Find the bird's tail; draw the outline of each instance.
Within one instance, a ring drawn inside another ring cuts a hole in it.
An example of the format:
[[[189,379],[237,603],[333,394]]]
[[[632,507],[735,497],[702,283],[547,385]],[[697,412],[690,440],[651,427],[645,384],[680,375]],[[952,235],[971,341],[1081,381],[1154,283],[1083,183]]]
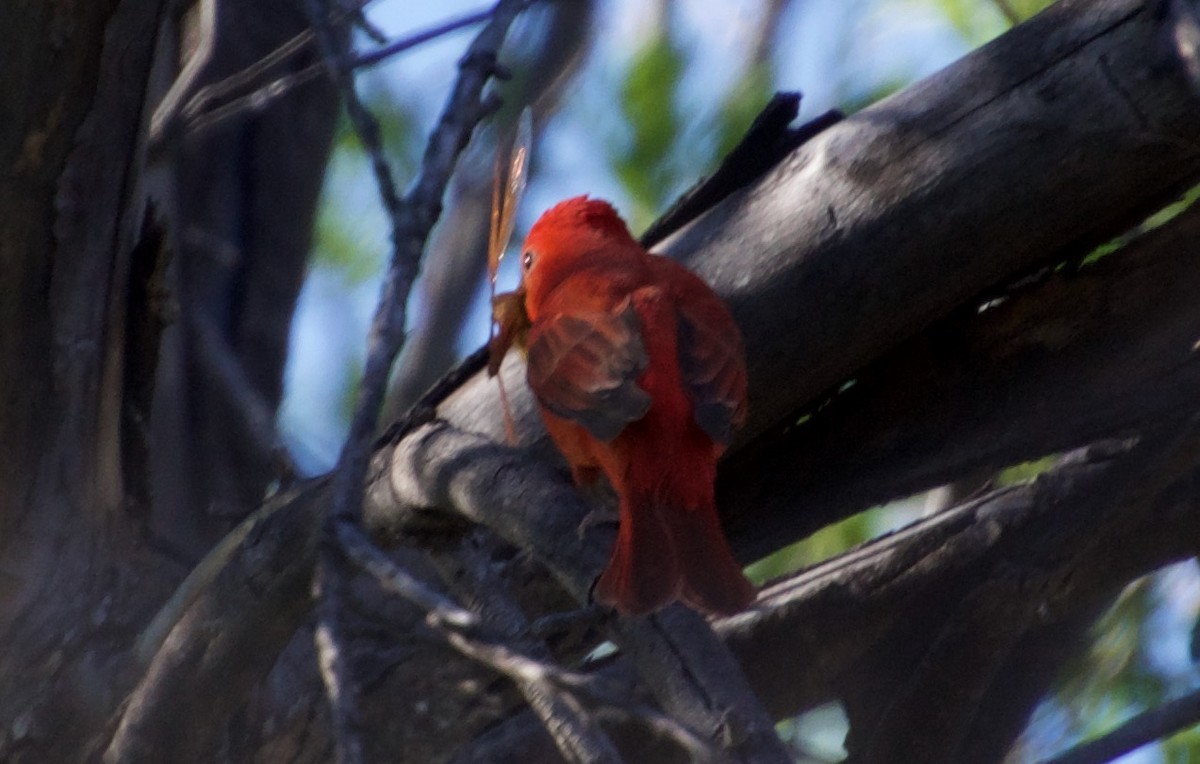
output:
[[[596,584],[594,594],[597,601],[613,606],[624,615],[638,615],[654,611],[678,599],[681,595],[682,583],[681,569],[667,528],[652,505],[642,504],[634,505],[628,497],[623,497],[620,504],[618,535],[609,561]]]
[[[682,578],[681,599],[697,610],[716,615],[732,615],[742,611],[755,599],[756,593],[754,587],[744,574],[741,566],[734,557],[726,540],[714,503],[687,509],[672,509],[664,514],[671,538],[675,540],[675,551]]]
[[[679,599],[699,610],[710,614],[729,615],[742,611],[754,598],[756,592],[732,554],[726,541],[714,506],[711,502],[692,508],[664,505],[653,500],[638,501],[638,497],[629,497],[621,502],[618,536],[609,562],[595,588],[596,599],[627,615],[649,613]]]

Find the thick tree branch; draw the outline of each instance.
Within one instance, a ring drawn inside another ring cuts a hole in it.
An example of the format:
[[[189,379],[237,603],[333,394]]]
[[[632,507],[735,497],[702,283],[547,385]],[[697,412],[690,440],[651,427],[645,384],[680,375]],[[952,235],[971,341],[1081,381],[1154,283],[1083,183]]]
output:
[[[727,297],[746,337],[751,383],[750,421],[743,440],[787,424],[902,340],[1038,267],[1084,253],[1124,230],[1200,179],[1200,102],[1181,75],[1180,60],[1160,43],[1164,29],[1152,2],[1066,0],[931,77],[822,131],[753,185],[735,193],[659,248],[687,262]],[[504,431],[494,386],[482,378],[465,386],[441,407],[441,416],[458,425],[502,438]],[[514,368],[510,385],[518,409],[530,411],[522,432],[540,432]],[[1054,167],[1054,173],[1029,173],[1030,167]],[[1113,86],[1135,81],[1137,88]]]
[[[337,35],[329,18],[332,3],[312,0],[307,4],[320,50],[344,100],[352,124],[370,157],[381,200],[391,223],[392,252],[368,339],[367,359],[349,429],[333,479],[332,496],[314,588],[318,598],[318,640],[322,671],[332,704],[339,761],[350,764],[361,761],[362,747],[358,739],[355,694],[339,644],[342,579],[336,553],[327,553],[336,545],[335,522],[355,522],[360,515],[364,479],[391,368],[405,340],[408,300],[428,236],[441,211],[442,199],[454,168],[476,125],[493,108],[483,97],[484,86],[494,74],[499,50],[510,26],[525,5],[525,0],[500,0],[485,27],[472,42],[460,64],[459,75],[443,113],[431,137],[413,187],[401,201],[383,149],[378,122],[359,100],[346,58],[344,36]]]
[[[380,452],[374,462],[376,468],[364,508],[367,525],[377,529],[394,522],[397,511],[452,507],[470,520],[486,526],[510,543],[532,551],[579,602],[587,601],[589,589],[605,563],[612,532],[593,528],[581,536],[577,530],[590,509],[577,492],[547,465],[529,460],[523,453],[437,421],[419,428],[395,444],[393,453]],[[729,748],[733,755],[755,761],[788,760],[770,721],[741,677],[737,666],[699,615],[679,605],[654,616],[616,619],[611,625],[612,637],[633,662],[646,685],[667,711],[704,737]],[[556,508],[548,517],[546,507]]]
[[[766,432],[933,320],[1040,263],[1085,250],[1196,178],[1199,168],[1197,104],[1173,63],[1152,43],[1162,31],[1142,4],[1068,2],[924,83],[823,132],[761,182],[732,196],[671,244],[676,251],[696,246],[693,262],[731,297],[748,336],[755,389],[753,432]],[[823,697],[897,622],[906,585],[891,581],[902,574],[927,587],[932,629],[950,617],[936,603],[961,599],[956,575],[970,560],[993,561],[986,539],[994,528],[1016,527],[1033,548],[1063,541],[1064,530],[1043,509],[1058,509],[1050,482],[1027,494],[1004,494],[989,508],[950,512],[902,539],[912,540],[870,564],[862,551],[825,570],[827,587],[806,573],[794,585],[811,587],[800,603],[775,592],[761,609],[730,622],[730,637],[746,659],[752,683],[777,714]],[[574,527],[585,510],[579,497],[550,468],[443,424],[433,424],[376,452],[368,488],[367,521],[377,533],[395,532],[411,519],[394,515],[399,508],[419,519],[451,504],[473,520],[486,522],[502,536],[540,550],[558,579],[579,599],[602,563],[609,538],[595,530],[579,542]],[[1130,522],[1120,547],[1129,558],[1102,568],[1095,557],[1080,557],[1077,568],[1095,590],[1048,588],[1063,611],[1080,606],[1069,597],[1099,597],[1129,578],[1183,553],[1196,532],[1181,514],[1158,511],[1159,526]],[[441,407],[441,414],[459,426],[497,435],[503,432],[491,386],[475,380]],[[964,561],[908,569],[903,560],[919,561],[950,530],[962,534]],[[796,661],[806,673],[793,675],[753,645],[758,641],[813,660]],[[671,708],[694,729],[715,729],[712,711]],[[1113,88],[1113,80],[1138,79],[1136,110]],[[629,626],[651,630],[665,656],[672,651],[657,622],[650,619]],[[520,390],[520,364],[512,360],[505,369],[511,391]],[[705,697],[695,678],[662,677],[659,686],[677,680],[692,685],[691,698]],[[525,433],[537,433],[526,397],[520,397]],[[860,573],[851,589],[835,583],[852,567]],[[1057,172],[1029,177],[1029,166],[1054,166]],[[796,516],[795,504],[781,503],[771,511]],[[796,626],[822,624],[819,636]],[[1064,187],[1081,191],[1066,204]],[[928,646],[941,632],[923,635]],[[1074,468],[1087,477],[1092,465]],[[827,640],[832,630],[846,639]]]
[[[211,734],[244,700],[245,694],[267,674],[276,657],[311,610],[310,591],[321,512],[328,500],[327,483],[307,484],[271,502],[241,524],[229,543],[218,547],[199,567],[168,607],[175,616],[156,620],[146,638],[147,649],[162,640],[137,687],[130,695],[102,759],[107,762],[161,762],[166,757],[175,761],[200,761],[213,755]]]
[[[470,562],[458,580],[487,587],[491,596],[478,601],[481,610],[492,617],[480,616],[430,589],[398,566],[348,522],[339,527],[339,536],[346,551],[361,567],[370,572],[388,590],[409,599],[426,611],[425,622],[437,637],[465,656],[512,680],[553,739],[562,755],[572,762],[618,762],[619,758],[613,745],[571,692],[555,681],[556,671],[544,646],[524,638],[523,623],[512,624],[512,620],[523,618],[516,606],[507,604],[507,593],[498,592]],[[487,633],[496,621],[501,621],[501,631],[491,634]]]
[[[963,604],[997,581],[1018,581],[1013,595],[1032,607],[1037,619],[1016,621],[1052,623],[1107,601],[1127,582],[1171,562],[1192,556],[1200,536],[1200,523],[1189,487],[1200,475],[1196,460],[1200,438],[1194,425],[1185,426],[1183,432],[1148,434],[1143,443],[1127,453],[1121,448],[1063,467],[1033,483],[950,511],[810,571],[765,593],[770,616],[751,615],[730,621],[724,632],[766,703],[786,697],[800,705],[772,706],[774,713],[790,713],[830,698],[834,688],[865,687],[850,707],[852,728],[857,704],[887,705],[897,688],[901,691],[931,651],[938,651]],[[996,642],[992,632],[1012,629],[1011,598],[998,600],[961,646],[976,657],[959,677],[968,688],[976,675],[984,680],[1005,657],[1006,649],[982,657],[977,645]],[[958,724],[969,724],[976,708],[969,704],[944,703],[946,697],[929,694],[924,702],[895,707],[908,716],[908,725],[892,724],[886,742],[895,753],[936,719],[950,713]],[[782,650],[804,657],[784,667],[774,658]],[[953,745],[928,759],[954,758]],[[1078,538],[1079,527],[1090,528],[1086,541]],[[881,666],[892,666],[891,676],[879,676]],[[825,639],[830,629],[841,635],[837,641]],[[919,623],[905,613],[922,613]],[[857,730],[859,741],[872,730]]]
[[[1096,263],[1050,274],[1005,296],[1002,303],[983,312],[968,309],[901,345],[856,376],[855,384],[801,424],[784,428],[744,449],[726,464],[718,487],[722,506],[746,518],[733,526],[736,542],[747,560],[868,507],[970,475],[1076,448],[1099,438],[1118,437],[1145,423],[1174,418],[1200,396],[1200,358],[1192,348],[1200,333],[1200,308],[1193,296],[1200,290],[1200,206],[1193,205],[1171,221]]]
[[[1114,444],[1055,470],[1032,484],[1009,488],[947,511],[766,588],[753,611],[721,622],[718,630],[737,655],[755,690],[778,718],[839,698],[849,688],[865,688],[848,702],[852,723],[852,752],[869,742],[878,760],[893,761],[920,751],[922,761],[954,760],[963,732],[982,733],[970,725],[986,688],[1004,678],[995,676],[1021,634],[1093,613],[1130,580],[1193,554],[1200,537],[1200,519],[1190,487],[1200,476],[1200,428],[1188,423],[1169,432],[1150,433],[1140,445]],[[499,734],[488,751],[497,760],[509,760],[507,750],[529,750],[530,737]],[[933,686],[946,680],[936,668],[948,662],[960,669],[952,675],[964,690]],[[1091,528],[1088,540],[1081,544],[1076,529]],[[865,703],[876,706],[876,713],[867,717]]]

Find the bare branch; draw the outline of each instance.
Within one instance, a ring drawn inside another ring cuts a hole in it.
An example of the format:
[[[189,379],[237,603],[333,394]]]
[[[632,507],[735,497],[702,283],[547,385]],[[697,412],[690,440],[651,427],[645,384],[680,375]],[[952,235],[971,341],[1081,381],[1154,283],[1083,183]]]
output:
[[[530,39],[528,24],[521,45],[505,50],[505,64],[513,78],[497,89],[505,101],[486,129],[473,138],[447,194],[447,206],[437,230],[432,235],[418,288],[421,317],[414,324],[393,378],[383,414],[384,418],[398,416],[449,368],[458,354],[456,341],[472,314],[469,307],[480,286],[485,272],[494,158],[508,154],[507,142],[525,105],[534,108],[535,125],[546,125],[580,60],[594,26],[590,22],[597,8],[593,0],[542,4],[536,38]]]
[[[746,337],[751,384],[750,419],[743,436],[747,441],[774,428],[787,428],[897,343],[1039,267],[1082,254],[1139,221],[1200,178],[1200,104],[1161,45],[1162,26],[1144,2],[1121,0],[1096,6],[1061,2],[935,75],[818,133],[763,177],[731,195],[658,249],[681,257],[726,297]],[[501,438],[504,432],[492,386],[482,379],[458,392],[440,410],[445,419]],[[758,530],[757,496],[730,494]],[[1103,56],[1117,81],[1138,84],[1117,90],[1095,61]],[[1062,204],[1063,188],[1087,189],[1086,198]],[[762,531],[764,546],[780,536],[778,526]],[[531,409],[524,432],[541,430]],[[774,506],[771,513],[784,518],[804,515]],[[1056,173],[1030,174],[1029,167],[1056,167]],[[518,410],[525,392],[510,384]],[[1136,92],[1133,106],[1118,90]],[[1030,125],[1036,125],[1039,141],[1029,141]],[[1063,95],[1047,102],[1046,91]]]
[[[477,629],[481,623],[478,615],[464,608],[401,568],[369,540],[354,524],[342,522],[337,525],[338,540],[345,551],[356,564],[371,575],[389,591],[399,595],[415,604],[427,613],[427,622],[440,628]]]
[[[328,500],[322,482],[299,485],[295,490],[275,498],[240,525],[227,542],[218,546],[196,569],[139,640],[139,649],[153,655],[144,675],[123,706],[103,758],[107,763],[155,762],[204,758],[204,746],[234,710],[245,702],[245,694],[268,673],[276,657],[312,609],[311,586],[321,513]]]
[[[418,176],[402,203],[379,141],[378,123],[357,98],[349,71],[340,64],[332,33],[317,27],[324,54],[339,83],[353,124],[371,159],[383,204],[391,221],[393,250],[378,308],[371,325],[368,356],[354,415],[334,480],[333,514],[339,517],[356,516],[361,502],[363,479],[389,370],[403,343],[406,320],[406,304],[428,234],[440,214],[442,197],[454,165],[476,124],[492,107],[482,100],[483,87],[494,72],[497,53],[509,26],[526,3],[522,0],[500,0],[489,23],[472,42],[460,65],[460,74],[445,109],[431,137]],[[311,0],[315,17],[320,18],[316,0]]]
[[[312,29],[297,34],[251,65],[223,79],[200,88],[187,99],[210,55],[216,3],[207,0],[201,7],[201,38],[197,54],[190,59],[186,69],[154,112],[151,124],[151,143],[160,144],[171,130],[203,131],[237,115],[260,112],[291,91],[329,73],[323,61],[292,72],[281,74],[260,85],[262,80],[293,58],[306,52],[316,40]],[[345,67],[352,70],[373,66],[401,53],[450,33],[487,20],[494,9],[488,8],[459,16],[428,29],[383,45],[380,49],[357,55],[345,54],[342,60]],[[350,11],[338,9],[332,14],[335,22],[342,23],[353,17],[363,24],[362,9],[371,0],[364,0],[359,7]]]
[[[857,375],[854,385],[798,426],[785,428],[740,452],[724,464],[717,491],[723,506],[736,515],[754,511],[755,521],[735,525],[734,542],[752,557],[872,505],[948,482],[1079,447],[1097,438],[1120,437],[1143,423],[1173,420],[1200,395],[1200,357],[1183,351],[1200,335],[1200,307],[1193,298],[1200,282],[1192,257],[1200,252],[1200,206],[1193,205],[1169,222],[1093,264],[1048,275],[1005,296],[1002,303],[985,311],[968,310],[903,344]],[[788,512],[795,505],[805,506],[805,513]]]
[[[1101,764],[1112,761],[1143,746],[1165,738],[1200,723],[1200,691],[1195,691],[1135,716],[1101,737],[1085,742],[1042,762],[1042,764]]]
[[[351,524],[341,523],[339,529],[339,538],[352,558],[389,590],[410,600],[427,612],[426,622],[437,636],[464,655],[511,679],[516,685],[555,741],[561,753],[573,762],[619,762],[615,748],[569,691],[551,680],[558,670],[546,660],[550,657],[544,647],[538,648],[527,640],[521,640],[526,648],[533,647],[534,653],[523,654],[519,648],[508,646],[502,637],[483,637],[482,632],[484,625],[479,616],[431,589],[391,561]],[[491,596],[486,599],[487,608],[505,607],[506,597]],[[510,639],[518,640],[522,631],[505,635]],[[482,583],[482,578],[475,577],[475,583]]]
[[[511,677],[521,689],[531,708],[562,754],[572,760],[586,759],[601,753],[616,757],[616,749],[602,732],[594,728],[592,717],[613,718],[640,726],[665,739],[675,743],[693,759],[706,762],[720,758],[718,750],[660,711],[636,699],[636,687],[632,681],[613,680],[602,672],[587,674],[567,670],[552,662],[549,651],[532,633],[524,615],[491,569],[489,557],[475,540],[485,533],[466,538],[455,555],[437,555],[444,577],[455,582],[455,588],[462,590],[469,601],[482,609],[489,624],[499,626],[505,639],[503,644],[470,643],[460,646],[460,651],[472,650],[481,662],[495,663],[494,669]],[[571,613],[577,619],[590,615],[594,623],[607,615],[595,607]],[[575,699],[575,692],[582,692],[599,705],[593,711],[586,711]],[[470,753],[461,750],[458,755],[487,758],[480,748]],[[464,635],[450,635],[464,640]]]
[[[441,211],[441,200],[457,159],[477,123],[489,110],[482,98],[484,85],[494,73],[496,58],[509,26],[526,3],[522,0],[500,0],[489,22],[471,44],[460,66],[460,75],[427,148],[418,177],[411,191],[401,200],[381,143],[378,121],[359,100],[350,69],[342,63],[346,59],[345,44],[331,25],[328,0],[308,0],[308,9],[323,58],[342,95],[353,126],[371,160],[381,200],[391,222],[393,248],[384,284],[371,326],[365,368],[348,433],[333,479],[333,492],[316,578],[319,605],[318,642],[326,685],[333,704],[340,762],[351,764],[361,760],[362,748],[356,736],[352,689],[343,684],[347,672],[340,671],[336,642],[340,607],[336,563],[331,554],[338,536],[334,523],[356,519],[360,514],[366,469],[391,367],[404,342],[408,299],[427,237]]]
[[[313,578],[312,596],[317,603],[317,623],[314,637],[319,671],[329,703],[338,764],[356,764],[363,761],[363,744],[360,732],[363,725],[359,711],[358,688],[352,677],[343,636],[343,610],[348,588],[347,572],[339,549],[329,549],[331,533],[323,530],[319,555]],[[322,527],[328,527],[329,519]]]
[[[857,114],[796,153],[766,180],[734,195],[684,235],[708,266],[706,273],[735,297],[743,326],[751,328],[758,428],[780,425],[799,408],[949,309],[972,307],[980,290],[1002,283],[1047,257],[1061,257],[1107,235],[1196,176],[1197,104],[1151,53],[1159,30],[1136,2],[1115,2],[1098,9],[1068,2],[1008,40],[1017,47],[986,49],[906,94]],[[573,532],[586,507],[552,469],[438,423],[380,447],[369,492],[367,522],[385,537],[415,517],[437,515],[437,507],[456,506],[511,538],[550,557],[555,576],[582,601],[609,539],[590,534],[585,544]],[[776,590],[757,610],[725,626],[775,713],[829,691],[834,669],[845,670],[903,614],[897,604],[904,588],[888,587],[902,554],[918,555],[939,536],[906,537],[913,543],[875,567],[859,552],[824,570],[826,587],[814,585],[803,606],[790,607]],[[1165,514],[1145,513],[1162,526],[1131,524],[1117,546],[1123,555],[1101,571],[1095,548],[1079,563],[1092,590],[1077,589],[1072,596],[1100,598],[1119,582],[1194,548],[1194,531],[1185,513]],[[1058,508],[1051,487],[1041,487],[1042,508],[1030,508],[1035,494],[1001,494],[987,513],[949,511],[926,530],[978,523],[978,534],[1020,526],[1025,532],[1005,538],[1043,545],[1064,540],[1037,536],[1048,527],[1070,535],[1041,511]],[[481,384],[466,386],[440,413],[462,426],[492,432],[494,399]],[[1119,76],[1139,77],[1139,107],[1149,126],[1133,127],[1136,115],[1113,100],[1112,85],[1095,80],[1094,58],[1102,53],[1121,65]],[[1041,87],[1073,96],[1040,105],[1037,119],[996,105],[1037,99]],[[759,649],[783,644],[791,654],[812,657],[800,675]],[[848,587],[836,572],[860,563],[864,587]],[[1053,204],[1067,185],[1089,191],[1070,205]],[[952,582],[960,568],[927,568],[911,571],[914,582],[925,570]],[[1046,164],[1060,169],[1052,178],[1028,178],[1027,167]],[[831,628],[846,636],[835,654],[821,648]],[[771,512],[800,515],[782,491]],[[981,176],[1003,196],[970,193]],[[1029,124],[1045,124],[1044,140],[1028,142]],[[1021,176],[1034,185],[1015,197],[1008,191]],[[902,297],[915,313],[895,314],[891,300]],[[986,223],[997,204],[1009,212],[1004,222]],[[930,297],[962,278],[947,301]],[[862,302],[862,273],[871,274],[868,302]],[[854,201],[829,208],[841,189]],[[937,216],[920,217],[926,204],[940,210]],[[482,496],[499,504],[493,511],[481,508]],[[709,729],[683,713],[691,730]],[[1028,45],[1037,56],[1009,55]],[[1012,247],[1013,230],[1021,230],[1021,247]],[[514,377],[522,371],[515,361],[505,372]],[[850,352],[836,343],[854,337]],[[416,457],[434,455],[436,465]]]
[[[419,513],[426,507],[453,508],[471,521],[484,524],[509,542],[532,551],[580,602],[586,602],[590,586],[604,564],[611,535],[594,527],[581,538],[577,531],[589,508],[571,486],[546,465],[531,461],[522,452],[437,422],[420,427],[394,446],[393,452],[376,460],[386,471],[377,473],[368,493],[365,519],[369,528],[399,513]],[[704,738],[716,741],[733,755],[757,761],[785,761],[789,758],[774,732],[774,725],[743,680],[737,665],[699,614],[677,605],[651,617],[615,619],[611,626],[614,640],[628,656],[663,707]],[[551,514],[542,509],[550,505],[557,509]]]
[[[1200,426],[1186,424],[1173,431],[1148,434],[1137,447],[1117,443],[1059,468],[1033,484],[1008,488],[939,514],[766,588],[754,610],[719,623],[720,632],[737,654],[753,686],[778,718],[844,696],[851,690],[852,753],[871,745],[880,761],[917,754],[922,761],[955,761],[963,732],[970,730],[982,698],[997,680],[1010,648],[1033,626],[1072,620],[1078,613],[1093,613],[1130,580],[1175,560],[1190,557],[1200,536],[1200,518],[1191,489],[1200,470]],[[1076,530],[1087,523],[1089,539],[1081,545]],[[1025,715],[1038,699],[1026,697]]]

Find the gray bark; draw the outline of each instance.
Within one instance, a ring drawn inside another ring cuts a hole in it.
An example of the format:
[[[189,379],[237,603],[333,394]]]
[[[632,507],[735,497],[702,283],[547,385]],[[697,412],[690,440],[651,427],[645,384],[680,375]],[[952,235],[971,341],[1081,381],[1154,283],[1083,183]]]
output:
[[[948,511],[901,535],[804,574],[770,592],[754,613],[722,626],[763,705],[778,716],[839,696],[852,714],[854,753],[884,761],[897,750],[994,761],[1025,721],[1015,710],[989,726],[983,709],[1028,709],[1044,688],[1054,634],[1076,641],[1089,619],[1124,582],[1194,552],[1197,530],[1187,488],[1195,479],[1195,336],[1194,211],[1093,266],[1030,278],[1116,235],[1200,179],[1200,106],[1183,14],[1155,2],[1068,0],[938,74],[828,129],[667,243],[727,295],[748,339],[753,418],[722,474],[721,494],[735,548],[748,560],[871,504],[1001,465],[1110,438],[1141,437],[1034,485]],[[165,238],[145,216],[145,123],[163,8],[111,2],[72,9],[4,6],[0,34],[15,63],[0,79],[2,100],[18,108],[0,127],[0,213],[1,321],[0,396],[0,676],[0,758],[16,761],[72,760],[104,750],[119,729],[158,748],[187,720],[187,756],[322,760],[328,741],[303,628],[324,484],[299,486],[245,523],[179,586],[186,569],[152,532],[168,515],[148,515],[135,482],[148,476],[139,416],[158,370],[154,352],[168,308],[158,302]],[[493,381],[470,379],[436,410],[439,418],[377,449],[367,511],[377,536],[425,547],[460,535],[464,516],[534,554],[496,562],[532,616],[584,599],[608,547],[606,531],[575,532],[588,506],[551,466],[514,357],[504,368],[528,453],[471,433],[504,437]],[[523,708],[515,693],[477,665],[411,638],[420,610],[366,596],[360,629],[366,704],[377,756],[449,756],[452,747]],[[697,651],[712,648],[692,614],[676,611],[614,627],[662,706],[706,735],[730,735],[748,757],[767,745],[771,730],[720,718],[722,709],[755,705],[736,686],[661,660],[654,651],[686,634]],[[933,714],[918,701],[954,691],[963,701]],[[397,551],[409,568],[432,574],[421,550]],[[958,666],[964,682],[948,688],[944,667]],[[35,74],[64,88],[25,88]],[[211,539],[220,524],[189,515]],[[464,688],[489,687],[481,702]]]

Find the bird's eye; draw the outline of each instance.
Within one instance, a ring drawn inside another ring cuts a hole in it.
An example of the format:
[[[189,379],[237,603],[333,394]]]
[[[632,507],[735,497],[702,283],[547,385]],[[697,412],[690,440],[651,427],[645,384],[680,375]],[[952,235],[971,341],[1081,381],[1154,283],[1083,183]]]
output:
[[[532,251],[526,251],[523,253],[522,260],[523,266],[526,271],[530,270],[533,264],[534,259],[534,255]]]

